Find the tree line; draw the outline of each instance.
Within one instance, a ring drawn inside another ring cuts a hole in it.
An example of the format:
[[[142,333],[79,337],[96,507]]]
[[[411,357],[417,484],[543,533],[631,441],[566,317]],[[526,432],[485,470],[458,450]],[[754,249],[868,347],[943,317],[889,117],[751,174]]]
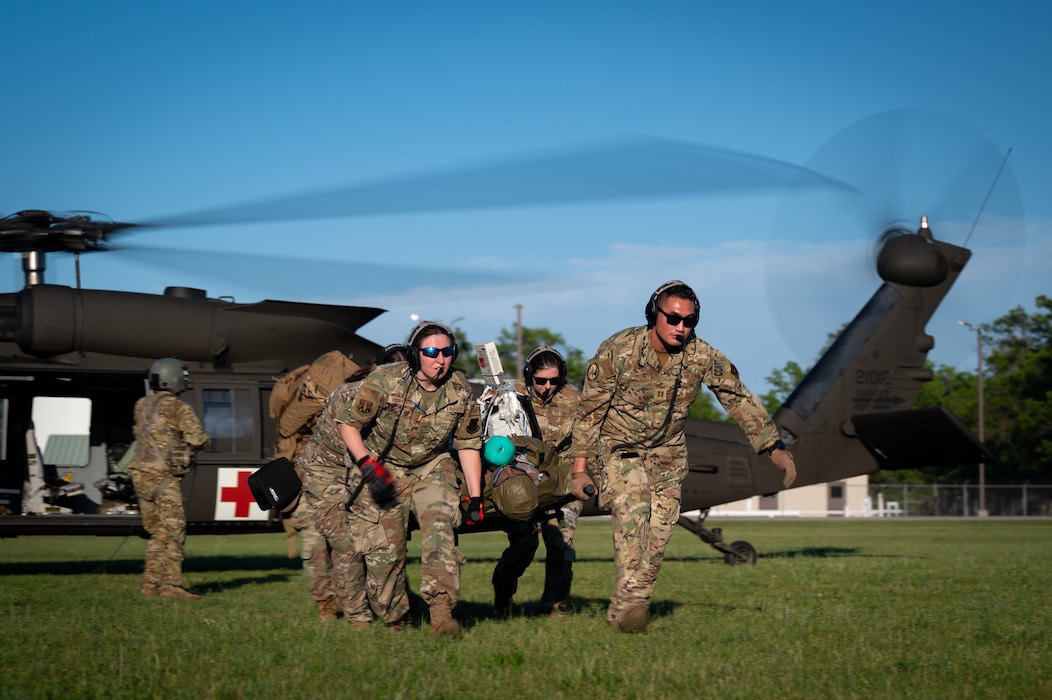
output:
[[[990,324],[980,327],[983,337],[983,403],[985,442],[998,461],[986,469],[986,481],[995,483],[1048,482],[1052,477],[1052,337],[1052,299],[1041,294],[1036,299],[1034,313],[1028,313],[1021,307],[1016,307]],[[941,365],[933,368],[934,380],[923,385],[915,407],[944,406],[961,418],[977,433],[979,417],[978,392],[978,372],[961,372],[952,367]],[[946,470],[943,480],[961,482],[976,475],[974,468],[959,467]]]

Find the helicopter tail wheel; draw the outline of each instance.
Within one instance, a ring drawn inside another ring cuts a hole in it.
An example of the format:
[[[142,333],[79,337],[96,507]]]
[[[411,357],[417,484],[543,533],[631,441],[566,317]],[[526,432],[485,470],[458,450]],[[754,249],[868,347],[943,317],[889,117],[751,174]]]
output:
[[[735,541],[729,546],[734,550],[733,554],[728,552],[724,554],[725,563],[732,566],[742,564],[755,564],[757,559],[757,553],[751,544],[745,541]]]

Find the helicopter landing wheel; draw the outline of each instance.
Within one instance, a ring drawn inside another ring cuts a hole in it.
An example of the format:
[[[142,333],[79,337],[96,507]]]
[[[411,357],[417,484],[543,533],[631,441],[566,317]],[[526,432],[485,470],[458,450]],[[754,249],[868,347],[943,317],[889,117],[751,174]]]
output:
[[[729,546],[734,550],[734,554],[727,552],[724,556],[725,563],[732,566],[742,564],[755,564],[757,559],[757,553],[751,544],[745,541],[735,541]]]

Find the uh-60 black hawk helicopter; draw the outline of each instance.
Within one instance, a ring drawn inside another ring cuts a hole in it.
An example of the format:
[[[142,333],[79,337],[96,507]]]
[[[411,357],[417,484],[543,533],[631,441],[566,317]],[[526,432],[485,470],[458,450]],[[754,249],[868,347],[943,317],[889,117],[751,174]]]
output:
[[[135,226],[30,209],[0,218],[0,251],[20,254],[26,282],[22,291],[0,294],[0,537],[44,534],[143,535],[137,512],[126,505],[108,502],[96,484],[110,475],[119,447],[132,442],[132,406],[145,392],[145,371],[156,358],[176,356],[188,363],[193,387],[182,396],[194,406],[212,442],[183,483],[189,533],[208,534],[281,530],[279,518],[257,506],[246,479],[271,458],[276,430],[267,408],[275,377],[334,349],[369,359],[381,346],[357,334],[382,309],[268,300],[248,304],[212,298],[199,288],[169,287],[163,295],[75,288],[44,283],[45,255],[105,249],[108,237]],[[987,462],[994,459],[960,420],[943,410],[909,411],[929,372],[924,363],[934,342],[925,326],[970,259],[970,250],[936,239],[924,222],[919,229],[886,231],[876,265],[884,282],[773,416],[798,462],[796,487],[837,481],[879,469]],[[243,222],[325,216],[612,199],[785,185],[843,188],[843,184],[812,170],[743,154],[654,140],[634,140],[614,145],[426,176],[254,207],[238,207],[160,222],[166,225]],[[722,552],[727,563],[755,562],[757,552],[746,542],[725,543],[719,530],[704,527],[704,514],[714,506],[782,490],[780,473],[752,451],[736,425],[689,419],[686,431],[690,470],[683,487],[682,511],[702,510],[702,518],[683,517],[679,523]],[[83,435],[51,437],[47,446],[38,444],[33,427],[34,406],[44,399],[70,400],[84,409],[86,428]],[[534,517],[549,518],[558,504],[542,504]],[[501,525],[500,518],[486,518],[487,530]]]

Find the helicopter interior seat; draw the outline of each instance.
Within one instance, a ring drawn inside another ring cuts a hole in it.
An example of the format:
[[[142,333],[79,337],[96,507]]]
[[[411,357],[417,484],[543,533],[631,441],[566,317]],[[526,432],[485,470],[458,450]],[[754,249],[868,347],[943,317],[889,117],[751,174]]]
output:
[[[96,512],[102,500],[102,494],[94,484],[106,478],[109,466],[105,445],[90,445],[90,435],[84,434],[69,435],[50,435],[43,453],[44,478],[54,495],[66,499],[73,499],[75,512]]]

